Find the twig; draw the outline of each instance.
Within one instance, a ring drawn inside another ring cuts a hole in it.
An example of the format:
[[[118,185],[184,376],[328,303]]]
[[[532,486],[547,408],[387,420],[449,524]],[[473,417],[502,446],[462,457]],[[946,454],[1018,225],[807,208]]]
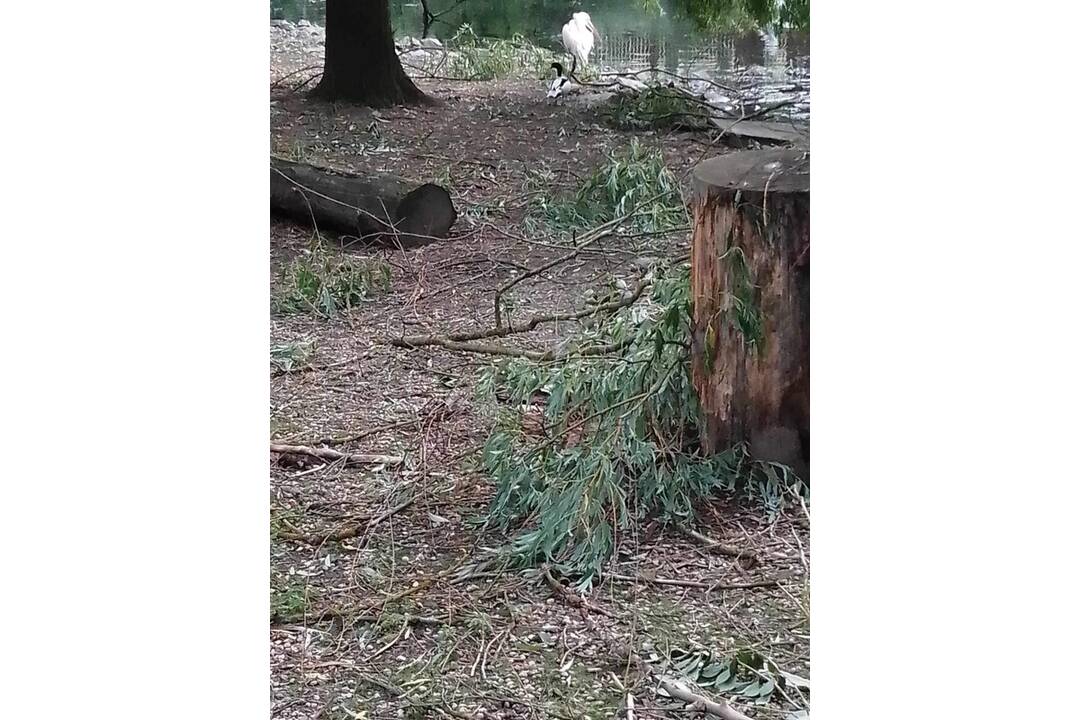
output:
[[[389,649],[400,640],[409,626],[408,616],[406,616],[397,635],[393,639],[371,654],[367,659],[369,662],[382,654]]]
[[[278,531],[275,536],[284,540],[300,542],[315,546],[319,546],[331,541],[338,542],[356,537],[365,531],[369,531],[383,521],[414,504],[417,496],[413,496],[381,514],[370,519],[365,516],[354,518],[354,523],[350,526],[333,532],[318,534],[306,534],[299,532],[288,532]]]
[[[653,577],[648,575],[633,576],[618,574],[610,574],[609,577],[615,580],[626,582],[642,582],[656,585],[694,588],[710,590],[727,590],[778,587],[780,582],[776,579],[741,583],[707,583],[696,581]]]
[[[621,617],[605,609],[592,604],[577,595],[557,581],[551,574],[549,566],[545,564],[540,570],[545,580],[554,592],[568,604],[576,608],[583,609],[603,615],[616,620],[621,621]]]
[[[513,278],[504,283],[495,291],[494,300],[495,321],[497,329],[502,326],[502,308],[501,299],[503,295],[516,285],[526,279],[543,273],[561,264],[577,257],[582,250],[611,235],[619,225],[643,212],[643,208],[660,198],[670,193],[661,192],[645,200],[636,206],[632,211],[602,224],[583,236],[572,251],[556,258],[540,266]]]
[[[536,315],[519,325],[508,324],[502,327],[491,328],[484,330],[449,334],[444,339],[456,343],[465,342],[482,339],[506,337],[511,334],[530,332],[542,323],[577,321],[599,313],[610,312],[629,306],[639,299],[649,283],[643,281],[629,294],[620,299],[576,312]],[[419,346],[433,344],[433,336],[406,336],[401,339],[401,343],[406,346]]]
[[[561,360],[574,356],[597,356],[613,353],[629,345],[633,339],[615,343],[589,346],[561,352],[556,350],[536,351],[516,349],[481,343],[459,342],[440,337],[415,337],[411,338],[397,338],[391,341],[393,345],[406,348],[429,346],[439,346],[449,350],[512,357],[520,357],[539,362]]]
[[[419,421],[414,419],[366,429],[366,430],[349,436],[329,437],[321,439],[315,444],[328,445],[326,446],[352,443],[370,436],[378,434],[392,430],[415,425]]]
[[[304,72],[312,70],[322,70],[324,65],[313,65],[311,66],[307,66],[291,72],[279,78],[274,82],[270,86],[272,90],[289,78]]]
[[[373,528],[380,523],[414,504],[416,500],[416,495],[411,497],[372,519],[367,525],[368,529]]]
[[[719,554],[726,555],[738,558],[743,557],[754,557],[755,553],[749,550],[741,549],[732,546],[724,545],[713,539],[684,525],[679,524],[678,529],[688,536],[702,543],[705,549]]]
[[[278,444],[270,443],[270,449],[271,453],[304,455],[331,460],[342,460],[350,464],[373,464],[396,465],[401,464],[405,459],[401,456],[366,454],[353,454],[343,453],[327,448],[314,448],[305,446]]]
[[[306,621],[310,623],[336,619],[342,619],[354,624],[377,622],[382,618],[378,615],[370,614],[358,614],[347,608],[329,608],[315,614],[307,616]],[[407,618],[408,623],[419,625],[446,625],[451,624],[450,619],[433,616],[411,616]],[[276,615],[271,617],[271,625],[289,625],[302,623],[306,620],[303,615],[292,616],[286,615]]]

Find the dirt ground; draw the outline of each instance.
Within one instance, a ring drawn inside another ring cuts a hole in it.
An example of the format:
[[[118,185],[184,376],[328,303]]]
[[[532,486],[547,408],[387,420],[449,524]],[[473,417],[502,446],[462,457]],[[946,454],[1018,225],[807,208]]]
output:
[[[460,216],[450,239],[418,249],[364,251],[390,264],[390,291],[332,321],[305,314],[272,315],[272,345],[310,341],[315,351],[308,364],[287,372],[272,368],[272,439],[311,446],[334,437],[338,451],[405,455],[402,466],[272,465],[272,718],[620,718],[629,690],[639,717],[686,717],[619,656],[621,647],[668,657],[673,650],[707,649],[722,654],[752,647],[787,671],[809,678],[809,532],[796,517],[769,522],[759,513],[720,498],[702,511],[708,536],[756,554],[756,564],[710,552],[694,539],[650,528],[625,543],[609,574],[579,608],[534,573],[468,572],[506,539],[477,529],[472,521],[483,515],[493,487],[473,466],[491,423],[473,403],[475,380],[490,356],[393,347],[389,340],[406,332],[439,332],[492,325],[492,292],[503,281],[558,254],[569,238],[540,235],[526,228],[528,171],[551,170],[553,185],[535,192],[575,186],[612,149],[627,145],[632,135],[605,128],[585,90],[557,106],[546,103],[541,81],[417,82],[442,103],[436,107],[372,110],[317,102],[294,90],[308,75],[283,76],[318,59],[274,56],[271,82],[272,151],[280,156],[353,171],[378,170],[449,185]],[[584,290],[613,276],[631,278],[636,257],[685,254],[689,238],[686,232],[667,237],[642,237],[593,253],[517,289],[518,306],[531,312],[577,309]],[[706,136],[635,134],[642,142],[659,148],[681,178],[701,157],[721,152]],[[272,281],[277,292],[284,263],[315,241],[313,230],[274,219],[271,228]],[[809,702],[791,687],[766,705],[733,703],[752,718],[780,718]],[[564,327],[517,337],[513,342],[544,350]],[[352,530],[352,537],[310,544],[287,537]]]

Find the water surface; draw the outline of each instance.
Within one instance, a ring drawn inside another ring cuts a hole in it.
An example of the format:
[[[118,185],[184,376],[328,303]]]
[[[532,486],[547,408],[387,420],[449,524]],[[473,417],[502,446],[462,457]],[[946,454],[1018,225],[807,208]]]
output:
[[[592,58],[604,71],[629,72],[657,68],[680,76],[702,78],[691,86],[719,102],[740,100],[747,111],[781,102],[792,104],[783,110],[784,117],[797,121],[808,121],[810,110],[809,33],[775,33],[767,29],[728,33],[706,32],[671,8],[661,14],[638,0],[589,0],[585,3],[550,0],[429,0],[430,9],[441,16],[426,30],[429,37],[450,38],[462,24],[468,23],[477,35],[507,39],[519,34],[540,45],[562,52],[559,32],[573,12],[586,8],[603,37]],[[271,0],[271,17],[324,24],[325,0]],[[391,0],[391,20],[397,37],[424,35],[422,8],[418,0]],[[662,73],[641,75],[642,79],[666,79]],[[704,80],[733,88],[739,93],[719,89]]]

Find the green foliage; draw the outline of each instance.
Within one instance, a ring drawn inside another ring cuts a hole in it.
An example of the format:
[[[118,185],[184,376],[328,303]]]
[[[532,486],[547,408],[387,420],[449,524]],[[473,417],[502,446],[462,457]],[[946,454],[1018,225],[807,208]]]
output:
[[[741,248],[736,246],[729,249],[719,260],[727,263],[730,276],[730,285],[733,290],[730,298],[734,315],[734,320],[747,344],[754,349],[761,349],[765,341],[765,323],[763,315],[757,303],[757,289],[754,284],[752,275],[746,263],[745,256]]]
[[[676,0],[675,5],[680,12],[694,21],[700,28],[714,32],[728,32],[770,27],[781,29],[787,28],[799,30],[809,29],[810,9],[810,0]]]
[[[271,366],[276,370],[286,372],[307,365],[314,353],[315,343],[311,341],[298,341],[271,346],[270,350]]]
[[[709,127],[709,114],[702,105],[684,92],[664,87],[650,87],[641,93],[628,93],[622,92],[615,94],[603,109],[604,118],[614,127],[624,130],[673,130],[677,129],[704,130]]]
[[[382,262],[335,253],[317,248],[294,259],[285,269],[282,284],[282,292],[274,301],[274,310],[287,313],[312,312],[329,319],[357,305],[373,294],[388,291],[390,284],[389,266]]]
[[[302,618],[309,606],[309,588],[303,584],[292,582],[283,587],[271,587],[271,617],[280,620]]]
[[[776,664],[752,649],[743,649],[729,656],[719,656],[709,650],[673,651],[671,657],[674,668],[679,674],[703,688],[709,688],[725,697],[738,696],[739,701],[766,704],[777,694],[784,692],[788,685],[787,677]]]
[[[770,475],[758,463],[751,463],[740,445],[719,456],[703,457],[697,446],[701,420],[698,402],[691,383],[689,358],[690,308],[688,270],[686,266],[660,273],[649,298],[597,318],[578,334],[576,347],[609,344],[622,348],[617,355],[598,358],[576,355],[554,365],[519,359],[508,360],[486,373],[480,386],[481,396],[491,402],[498,397],[505,401],[485,446],[481,462],[498,487],[489,509],[489,520],[505,530],[525,520],[525,525],[511,541],[510,553],[517,562],[553,561],[564,573],[581,574],[580,588],[588,589],[619,541],[646,517],[656,516],[665,521],[691,521],[697,500],[721,490],[734,493],[776,511],[804,486],[792,475]],[[538,393],[546,395],[540,434],[529,432],[525,421]]]
[[[511,78],[530,78],[537,79],[545,77],[550,73],[550,65],[556,57],[551,51],[531,43],[520,34],[516,34],[510,39],[479,38],[469,24],[463,24],[447,45],[454,49],[449,53],[444,68],[446,74],[453,77],[474,80],[487,80]]]
[[[609,154],[605,163],[597,168],[582,184],[573,196],[552,198],[540,193],[534,203],[534,210],[555,228],[582,228],[596,225],[637,210],[641,213],[628,225],[643,232],[657,232],[686,224],[686,216],[677,180],[666,166],[661,151],[643,145],[633,138],[629,147],[623,151]],[[543,176],[534,176],[534,181],[543,181]]]

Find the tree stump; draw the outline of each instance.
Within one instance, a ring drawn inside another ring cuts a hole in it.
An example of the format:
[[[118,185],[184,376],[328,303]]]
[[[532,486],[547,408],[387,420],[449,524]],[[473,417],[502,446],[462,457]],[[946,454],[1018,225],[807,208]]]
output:
[[[809,205],[810,158],[807,150],[772,149],[734,153],[706,160],[694,169],[691,295],[693,300],[692,375],[704,418],[701,442],[706,453],[717,453],[745,440],[756,459],[784,463],[809,482]]]

